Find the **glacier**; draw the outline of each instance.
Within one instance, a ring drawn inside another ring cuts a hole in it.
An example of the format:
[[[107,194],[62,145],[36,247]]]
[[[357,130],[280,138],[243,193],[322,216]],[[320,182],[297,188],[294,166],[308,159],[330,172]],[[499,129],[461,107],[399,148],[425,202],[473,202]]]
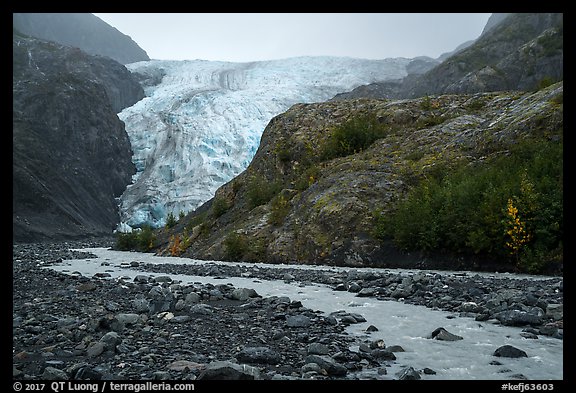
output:
[[[392,58],[375,60],[335,57],[299,57],[286,59],[241,63],[200,60],[175,61],[165,60],[153,60],[128,64],[127,69],[141,75],[145,89],[146,97],[117,115],[124,123],[131,142],[137,172],[119,201],[121,220],[118,230],[126,231],[147,225],[157,228],[165,225],[168,213],[178,215],[195,209],[213,197],[218,187],[234,178],[246,168],[255,154],[265,127],[273,117],[287,110],[294,104],[326,101],[338,93],[372,82],[401,78],[407,75],[406,69],[411,60],[406,58]]]

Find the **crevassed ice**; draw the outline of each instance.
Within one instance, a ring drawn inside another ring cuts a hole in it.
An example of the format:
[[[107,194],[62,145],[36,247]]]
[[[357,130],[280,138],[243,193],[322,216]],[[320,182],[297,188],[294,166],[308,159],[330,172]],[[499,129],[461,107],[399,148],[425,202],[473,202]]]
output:
[[[212,197],[217,188],[237,175],[247,167],[257,150],[262,132],[271,118],[285,111],[294,104],[325,101],[340,92],[351,90],[360,85],[388,79],[400,78],[406,75],[406,66],[411,60],[402,58],[378,60],[326,57],[301,57],[281,60],[241,63],[196,60],[190,61],[150,61],[134,63],[127,66],[131,71],[146,75],[165,74],[160,84],[145,88],[147,97],[121,112],[118,117],[125,122],[134,153],[133,160],[138,171],[120,200],[121,230],[146,224],[156,227],[165,225],[167,213],[176,214],[193,210]]]

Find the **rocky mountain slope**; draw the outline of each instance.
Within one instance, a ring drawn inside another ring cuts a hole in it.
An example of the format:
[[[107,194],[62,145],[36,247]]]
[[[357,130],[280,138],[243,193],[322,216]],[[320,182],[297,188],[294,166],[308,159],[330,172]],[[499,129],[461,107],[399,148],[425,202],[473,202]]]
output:
[[[129,37],[92,14],[86,13],[13,13],[13,27],[22,33],[42,39],[55,42],[67,46],[77,47],[89,54],[107,56],[123,64],[133,63],[139,61],[149,60],[148,54]]]
[[[482,35],[471,45],[451,56],[440,64],[424,74],[405,78],[401,81],[383,82],[360,87],[350,92],[337,95],[334,99],[344,99],[365,97],[378,98],[413,98],[432,94],[467,93],[508,90],[528,90],[537,88],[543,81],[558,81],[563,79],[563,13],[523,13],[522,14],[498,15],[490,20]]]
[[[27,241],[110,234],[118,222],[117,198],[121,195],[135,171],[131,158],[132,153],[128,136],[116,112],[142,98],[144,94],[141,87],[124,66],[109,58],[89,55],[78,49],[19,35],[15,32],[13,39],[13,235],[14,241]]]
[[[286,112],[272,119],[265,130],[258,150],[247,170],[217,190],[214,199],[168,228],[159,231],[155,251],[203,259],[309,263],[363,266],[391,266],[473,268],[473,258],[468,258],[463,266],[459,266],[463,259],[440,257],[432,262],[421,254],[402,251],[390,238],[377,236],[379,217],[391,214],[413,189],[424,180],[473,167],[478,173],[498,161],[498,157],[515,157],[511,152],[515,145],[543,143],[561,147],[563,120],[563,84],[559,83],[537,92],[503,92],[449,95],[392,101],[360,99],[295,105]],[[337,149],[355,143],[351,137],[334,142],[334,137],[350,128],[355,131],[350,135],[358,135],[362,128],[371,132],[381,132],[373,143],[343,152]],[[496,221],[506,205],[506,195],[496,211]],[[554,184],[561,185],[561,176]]]

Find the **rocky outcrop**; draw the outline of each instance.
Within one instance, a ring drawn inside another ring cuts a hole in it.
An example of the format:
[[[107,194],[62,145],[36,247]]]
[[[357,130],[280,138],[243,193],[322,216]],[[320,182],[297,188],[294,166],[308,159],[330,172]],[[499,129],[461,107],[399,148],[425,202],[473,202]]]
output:
[[[31,36],[65,45],[79,48],[88,54],[107,56],[123,64],[133,63],[133,62],[150,60],[146,52],[141,48],[129,37],[92,14],[86,13],[13,13],[13,27],[23,33]]]
[[[540,84],[563,80],[563,13],[527,13],[525,14],[512,14],[486,28],[482,35],[471,45],[451,56],[434,68],[419,76],[409,76],[401,81],[376,83],[368,87],[364,86],[347,93],[340,94],[334,98],[339,100],[364,97],[371,98],[411,98],[434,94],[486,92],[508,90],[529,90],[538,88]]]
[[[160,231],[158,251],[203,259],[260,261],[395,267],[418,266],[422,259],[419,255],[402,253],[391,244],[377,240],[374,234],[374,217],[393,210],[410,186],[437,168],[449,168],[456,163],[481,164],[490,158],[506,153],[511,146],[526,138],[548,138],[561,140],[563,84],[559,83],[534,93],[503,92],[468,95],[445,95],[429,98],[391,101],[362,99],[295,105],[285,113],[274,118],[265,129],[259,149],[247,170],[218,190],[214,199],[180,221],[173,229]],[[334,129],[352,119],[372,116],[388,132],[365,150],[343,157],[328,159],[322,154]],[[430,266],[441,267],[441,261]]]
[[[131,158],[132,153],[129,140],[122,123],[115,113],[142,98],[144,92],[125,67],[109,58],[88,55],[76,48],[72,48],[14,34],[13,39],[13,233],[14,241],[26,241],[110,234],[119,220],[116,198],[122,194],[135,171]]]

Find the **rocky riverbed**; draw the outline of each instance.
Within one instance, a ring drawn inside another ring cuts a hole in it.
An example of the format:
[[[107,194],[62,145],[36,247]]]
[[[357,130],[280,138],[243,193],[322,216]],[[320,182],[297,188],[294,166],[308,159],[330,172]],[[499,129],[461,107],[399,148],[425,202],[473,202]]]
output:
[[[109,247],[112,239],[88,242],[13,245],[13,377],[20,379],[115,379],[119,380],[284,379],[364,379],[424,379],[436,372],[433,368],[404,366],[395,368],[396,355],[405,349],[396,343],[369,337],[379,327],[371,325],[366,327],[364,336],[351,335],[346,328],[366,321],[364,314],[339,310],[327,313],[305,307],[300,301],[284,296],[262,296],[252,288],[233,287],[225,278],[242,277],[258,280],[280,280],[298,286],[317,284],[327,285],[335,291],[350,292],[357,297],[402,302],[450,312],[455,317],[463,316],[483,323],[519,326],[523,339],[553,338],[563,340],[563,278],[493,277],[468,273],[448,274],[421,271],[404,272],[351,269],[303,269],[244,264],[226,264],[214,263],[190,264],[172,263],[152,264],[134,259],[123,266],[136,272],[132,277],[111,277],[106,260],[100,261],[101,270],[90,276],[72,272],[66,274],[45,268],[65,260],[93,258],[93,254],[70,250],[91,247]],[[527,356],[523,349],[504,345],[493,351],[491,363],[498,365],[505,358]],[[439,326],[431,326],[429,340],[460,341],[461,336]],[[222,284],[180,282],[172,277],[182,275],[219,277]],[[511,379],[533,379],[529,374],[510,374]]]

